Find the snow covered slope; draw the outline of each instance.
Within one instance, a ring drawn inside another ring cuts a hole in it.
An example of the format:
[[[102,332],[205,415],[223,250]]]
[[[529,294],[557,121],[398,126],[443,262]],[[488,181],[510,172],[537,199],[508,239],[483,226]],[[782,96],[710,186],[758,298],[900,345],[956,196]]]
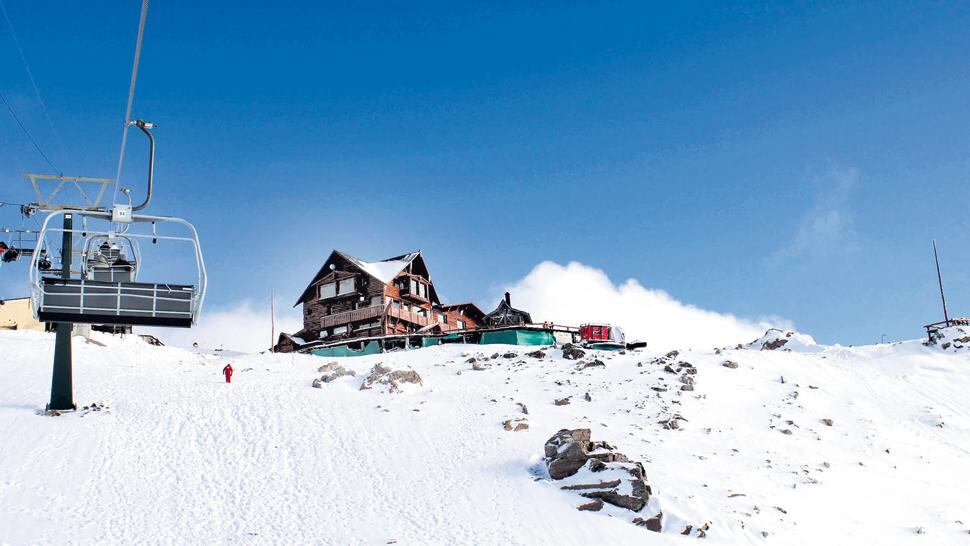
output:
[[[53,337],[46,334],[1,332],[0,341],[0,544],[132,543],[531,544],[623,543],[688,544],[699,539],[679,535],[684,525],[710,524],[705,541],[717,544],[970,544],[970,496],[966,492],[970,455],[970,356],[913,343],[854,348],[817,346],[818,352],[735,350],[664,355],[647,350],[622,354],[590,353],[578,361],[563,359],[559,349],[547,349],[543,358],[525,355],[535,348],[457,345],[360,358],[332,359],[293,355],[231,356],[236,373],[230,386],[219,375],[228,358],[148,345],[135,338],[95,337],[104,347],[75,338],[75,399],[86,410],[54,417],[37,415],[49,393]],[[586,428],[644,466],[654,495],[639,514],[611,507],[598,513],[575,510],[585,500],[548,478],[543,461],[543,443],[562,428]],[[414,368],[422,384],[359,390],[377,362],[391,369]],[[630,523],[635,516],[647,518],[664,513],[662,534]],[[341,375],[317,370],[331,361],[356,374]],[[507,432],[502,422],[525,419],[529,429]],[[605,365],[582,368],[596,357]]]

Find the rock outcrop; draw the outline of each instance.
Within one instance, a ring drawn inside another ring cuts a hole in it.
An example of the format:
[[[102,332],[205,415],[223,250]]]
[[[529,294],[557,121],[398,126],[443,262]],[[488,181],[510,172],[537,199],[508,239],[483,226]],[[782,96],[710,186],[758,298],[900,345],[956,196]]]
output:
[[[641,511],[647,503],[652,492],[647,482],[643,464],[631,460],[608,443],[591,441],[590,429],[562,429],[547,441],[544,448],[548,473],[553,480],[567,480],[561,489],[576,492],[586,501],[577,508],[582,511],[600,511],[607,504],[635,512]]]
[[[585,357],[585,351],[581,349],[577,346],[570,343],[568,343],[562,346],[563,358],[569,360],[577,360]]]
[[[409,368],[405,369],[392,369],[380,363],[373,367],[361,385],[360,390],[376,389],[390,393],[401,393],[403,385],[423,385],[423,382],[419,374],[414,370]]]

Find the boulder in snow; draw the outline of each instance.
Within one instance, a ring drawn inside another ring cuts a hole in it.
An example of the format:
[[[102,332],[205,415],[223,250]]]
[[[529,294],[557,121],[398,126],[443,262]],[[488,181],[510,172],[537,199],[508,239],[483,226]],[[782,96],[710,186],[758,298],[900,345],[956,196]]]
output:
[[[573,360],[577,360],[583,358],[587,354],[583,350],[576,346],[570,343],[566,343],[568,344],[563,345],[562,350],[564,359]]]
[[[423,385],[423,382],[419,374],[414,370],[409,368],[401,369],[392,369],[380,363],[374,366],[361,385],[360,390],[366,390],[374,388],[391,393],[401,393],[403,385]]]

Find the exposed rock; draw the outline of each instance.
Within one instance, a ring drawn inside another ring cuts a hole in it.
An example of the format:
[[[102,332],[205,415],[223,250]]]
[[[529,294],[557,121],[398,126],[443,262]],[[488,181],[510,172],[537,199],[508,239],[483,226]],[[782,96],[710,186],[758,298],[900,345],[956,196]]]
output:
[[[685,385],[681,385],[680,390],[683,391],[693,391],[695,387],[691,384],[683,384]]]
[[[519,406],[522,413],[528,415],[529,413],[528,409],[526,405],[520,402],[516,404]]]
[[[679,357],[679,351],[675,350],[672,350],[665,355],[665,357],[669,359],[673,359],[677,358],[678,355]]]
[[[545,444],[544,448],[549,474],[553,479],[558,480],[574,475],[588,460],[587,448],[590,438],[590,429],[562,429],[549,439]]]
[[[557,399],[553,402],[556,406],[560,406],[569,405],[571,401],[571,397],[564,397],[566,398]]]
[[[562,346],[563,356],[564,359],[573,360],[577,360],[585,357],[585,351],[570,343],[568,343]]]
[[[490,365],[485,364],[478,362],[473,362],[472,365],[472,369],[476,371],[482,371],[490,367]]]
[[[400,369],[394,370],[382,364],[377,364],[372,369],[361,385],[360,390],[366,390],[378,387],[384,387],[390,393],[397,393],[402,391],[401,385],[406,384],[424,385],[419,373],[412,369]]]
[[[610,481],[600,482],[596,484],[579,484],[563,486],[560,489],[567,490],[577,490],[600,489],[610,489],[618,487],[622,481],[618,479]]]
[[[318,388],[319,389],[323,387],[324,383],[319,378],[315,378],[312,383],[312,387],[314,388]]]
[[[598,511],[602,509],[604,505],[603,501],[599,499],[594,499],[593,501],[580,505],[577,509],[581,511]]]
[[[605,367],[605,363],[597,358],[593,360],[580,363],[577,368],[578,370],[582,370],[593,367]]]
[[[537,350],[526,354],[526,356],[532,357],[534,358],[541,359],[545,357],[545,353],[541,350]]]
[[[664,371],[669,373],[676,374],[677,372],[669,364],[664,366]]]
[[[825,425],[830,427],[833,426],[834,422],[832,419],[828,418],[823,418],[822,421]]]
[[[788,339],[784,338],[777,338],[770,341],[766,341],[762,346],[762,350],[775,350],[787,344]]]
[[[318,368],[318,372],[322,373],[327,372],[340,366],[339,362],[333,361]]]
[[[633,520],[633,523],[639,526],[645,527],[649,530],[655,532],[661,532],[662,528],[662,520],[663,514],[661,512],[651,518],[645,519],[638,517]]]
[[[584,396],[584,398],[587,402],[591,402],[592,400],[592,398],[589,392],[586,392]]]
[[[503,422],[503,426],[506,431],[513,431],[515,432],[529,429],[529,425],[527,420],[523,418],[513,418]]]
[[[730,360],[725,360],[722,364],[724,367],[732,369],[736,369],[739,367],[738,363]]]
[[[621,494],[616,491],[594,491],[583,493],[582,496],[593,499],[600,499],[609,504],[630,510],[638,513],[646,504],[646,500],[642,498],[629,495],[625,495]]]
[[[517,353],[513,352],[508,352],[504,354],[503,353],[503,358],[510,359],[515,358],[518,356]]]
[[[340,377],[347,376],[356,376],[356,372],[347,369],[342,366],[338,366],[331,368],[329,372],[321,376],[320,380],[325,383],[329,383]]]
[[[477,360],[475,357],[470,357],[464,362],[467,363],[472,364],[478,361]]]
[[[574,482],[561,486],[563,490],[580,492],[582,496],[594,502],[584,504],[582,510],[600,510],[603,502],[636,512],[640,511],[647,503],[652,492],[650,487],[645,481],[643,466],[640,462],[630,462],[626,456],[615,451],[614,447],[603,441],[591,442],[589,429],[579,429],[573,430],[563,429],[547,441],[544,447],[549,473],[554,480],[566,479],[576,474],[584,465],[590,472],[606,472],[605,477],[597,482],[590,482],[588,478],[580,482],[578,476]],[[628,483],[630,487],[624,488],[624,482]],[[632,475],[632,479],[623,477]]]

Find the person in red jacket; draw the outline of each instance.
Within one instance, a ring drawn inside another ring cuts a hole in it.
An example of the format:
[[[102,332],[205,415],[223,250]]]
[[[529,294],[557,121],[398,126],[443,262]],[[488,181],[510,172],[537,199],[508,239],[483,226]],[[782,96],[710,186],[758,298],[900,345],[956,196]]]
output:
[[[226,383],[231,383],[231,378],[233,373],[233,369],[230,363],[225,366],[222,371],[225,377]]]

